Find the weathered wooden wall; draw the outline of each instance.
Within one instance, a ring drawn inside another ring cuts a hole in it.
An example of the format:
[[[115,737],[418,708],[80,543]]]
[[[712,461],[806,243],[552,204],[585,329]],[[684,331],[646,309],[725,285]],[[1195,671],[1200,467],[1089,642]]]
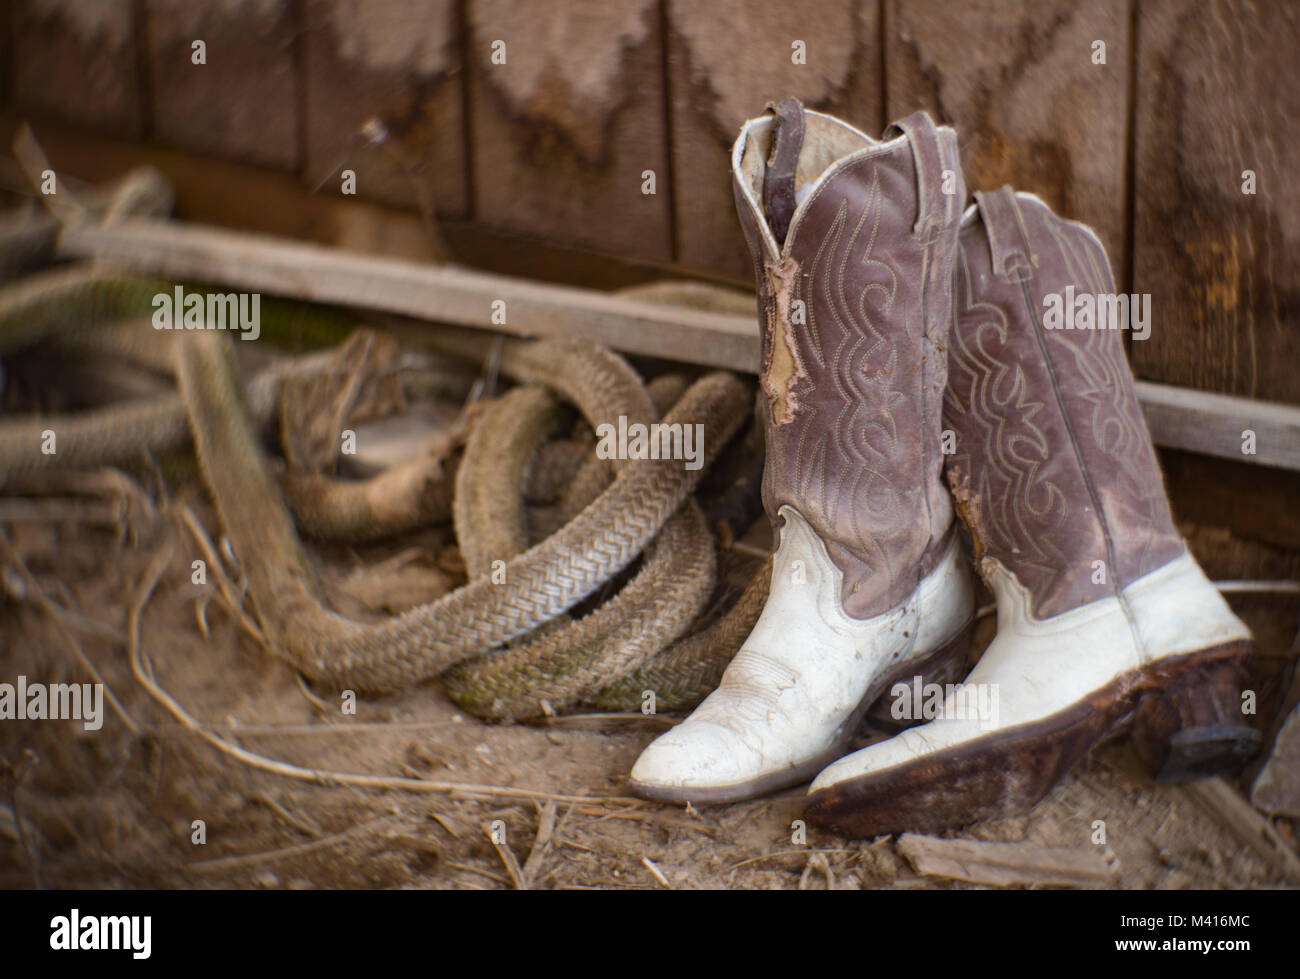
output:
[[[888,120],[922,107],[958,128],[970,188],[1012,183],[1095,227],[1108,246],[1121,288],[1152,294],[1155,322],[1150,340],[1131,343],[1132,363],[1143,378],[1300,404],[1292,373],[1300,353],[1300,184],[1287,179],[1288,164],[1300,157],[1300,31],[1296,6],[1279,0],[981,0],[961,4],[930,0],[209,0],[13,0],[0,19],[0,91],[24,119],[57,121],[97,133],[280,171],[323,194],[340,194],[340,170],[355,170],[359,197],[514,234],[741,282],[748,268],[728,184],[728,149],[740,123],[785,93],[879,133]],[[206,65],[192,64],[192,43],[206,42]],[[1245,170],[1254,172],[1255,194],[1242,193]]]
[[[1150,292],[1166,326],[1143,344],[1132,345],[1135,370],[1156,380],[1267,399],[1300,402],[1295,370],[1300,361],[1300,187],[1293,169],[1300,160],[1300,7],[1293,3],[1226,0],[1196,3],[1163,1],[1141,5],[1137,86],[1134,254],[1134,280],[1143,292]],[[1245,170],[1255,173],[1255,194],[1243,193]]]
[[[340,170],[351,169],[357,174],[359,196],[418,208],[425,199],[445,218],[469,215],[469,149],[465,140],[465,85],[460,23],[455,0],[379,0],[365,4],[335,0],[307,0],[300,49],[303,60],[305,155],[304,176],[315,186],[323,181],[333,194],[341,189]],[[380,120],[393,142],[376,142],[359,134],[370,120]]]
[[[686,264],[741,278],[749,276],[752,265],[736,220],[728,167],[731,148],[742,122],[763,112],[766,102],[792,94],[814,107],[843,116],[870,132],[882,127],[880,12],[876,3],[835,0],[792,3],[787,0],[668,0],[665,7],[669,57],[667,69],[672,129],[675,207],[677,218],[676,257]],[[794,43],[803,42],[803,63],[795,63]]]
[[[670,259],[672,250],[662,33],[655,0],[576,0],[475,0],[468,4],[467,36],[475,218],[489,225],[549,238],[563,227],[562,239],[574,244],[641,257]],[[641,192],[648,171],[653,172],[655,194]]]
[[[101,4],[69,0],[17,1],[7,8],[12,34],[12,95],[18,110],[32,117],[53,116],[99,131],[131,138],[143,135],[149,100],[141,85],[136,12],[130,0],[107,0]]]
[[[1131,52],[1129,0],[1046,0],[957,4],[936,0],[888,0],[886,7],[886,69],[887,115],[894,119],[919,107],[956,127],[967,183],[971,190],[1001,187],[1004,183],[1038,195],[1059,212],[1094,226],[1108,248],[1119,279],[1127,269],[1126,168]],[[1104,63],[1094,63],[1095,43],[1104,43]]]

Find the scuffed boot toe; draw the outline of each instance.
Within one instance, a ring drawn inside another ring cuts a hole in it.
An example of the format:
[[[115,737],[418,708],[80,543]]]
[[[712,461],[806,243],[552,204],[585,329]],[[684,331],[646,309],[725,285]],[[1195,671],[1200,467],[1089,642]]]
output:
[[[751,757],[752,751],[734,731],[709,721],[698,720],[684,723],[651,743],[640,756],[629,775],[629,790],[636,795],[650,800],[677,803],[721,803],[749,798],[762,788],[755,786],[756,780],[746,775],[757,767]]]

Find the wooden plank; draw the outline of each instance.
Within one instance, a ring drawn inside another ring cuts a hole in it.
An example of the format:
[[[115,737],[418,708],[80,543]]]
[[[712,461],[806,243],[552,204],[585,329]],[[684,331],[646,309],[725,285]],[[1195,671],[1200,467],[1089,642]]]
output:
[[[1131,35],[1128,0],[1099,0],[1081,5],[1073,0],[955,4],[942,0],[886,0],[886,85],[890,119],[923,108],[958,130],[963,167],[969,190],[993,190],[1005,184],[1037,194],[1061,214],[1093,226],[1106,245],[1119,286],[1123,289],[1128,251],[1125,183]],[[1106,64],[1092,63],[1094,41],[1105,41]]]
[[[605,0],[469,0],[469,74],[475,219],[487,225],[639,259],[668,260],[672,256],[670,190],[660,19],[656,0],[609,3]],[[655,194],[642,193],[644,171],[655,173]],[[493,63],[493,51],[504,51],[505,64]]]
[[[1300,407],[1139,381],[1136,388],[1155,444],[1241,461],[1296,470],[1300,470]],[[1246,454],[1242,448],[1248,444],[1244,434],[1254,432],[1254,455]]]
[[[578,336],[631,353],[704,364],[753,373],[758,367],[758,330],[754,318],[669,308],[623,299],[592,290],[544,284],[469,270],[352,253],[268,236],[191,226],[179,223],[136,219],[105,228],[67,229],[63,234],[59,250],[64,257],[101,257],[119,266],[171,278],[218,282],[268,294],[332,304],[348,305],[464,326],[490,329],[517,336]],[[493,303],[505,303],[503,324]]]
[[[946,839],[905,833],[898,839],[897,848],[921,874],[996,886],[1058,886],[1097,887],[1110,881],[1116,873],[1116,866],[1101,847],[1093,846],[1046,847],[1026,842],[1000,843],[961,839]]]
[[[457,267],[443,267],[340,250],[263,235],[221,230],[172,222],[137,219],[106,228],[67,229],[61,237],[60,252],[67,257],[101,258],[123,267],[174,278],[219,282],[297,299],[353,306],[521,336],[580,336],[629,353],[754,373],[758,362],[758,328],[755,318],[652,305],[592,290],[545,284]],[[1235,460],[1300,470],[1300,408],[1139,382],[1138,390],[1155,442]],[[1256,455],[1242,454],[1241,432],[1248,427],[1256,431]],[[492,304],[499,300],[505,302],[505,323],[497,322]]]
[[[340,169],[355,171],[357,195],[418,210],[427,200],[440,217],[459,217],[468,214],[469,198],[463,107],[463,74],[455,0],[373,0],[363,5],[350,0],[310,0],[306,7],[305,59],[307,163],[304,174],[313,186],[325,181],[322,191],[338,195],[341,189]],[[371,119],[380,121],[388,139],[379,145],[361,134]]]
[[[880,87],[879,6],[875,0],[815,0],[798,4],[780,0],[668,0],[668,79],[671,108],[677,257],[683,264],[753,286],[751,260],[735,214],[730,175],[730,149],[743,122],[762,113],[767,102],[793,94],[811,107],[840,116],[873,135],[884,127]],[[795,40],[804,42],[806,63],[798,64],[793,59]]]
[[[14,99],[16,109],[26,117],[54,117],[94,130],[139,138],[144,126],[141,92],[137,71],[136,26],[132,0],[101,0],[91,3],[74,0],[16,0],[12,6]]]
[[[1164,0],[1139,6],[1134,270],[1136,291],[1151,293],[1156,320],[1150,339],[1133,347],[1134,369],[1151,380],[1300,404],[1294,366],[1300,359],[1300,185],[1293,178],[1294,161],[1300,157],[1300,86],[1295,83],[1296,52],[1300,49],[1300,12],[1293,4],[1222,1]],[[1242,193],[1244,170],[1255,172],[1255,194]]]
[[[299,166],[297,103],[294,48],[298,33],[292,0],[208,0],[200,5],[189,0],[145,0],[152,98],[153,130],[159,139],[193,151],[291,170]],[[194,64],[193,43],[200,40],[205,43],[205,64]]]

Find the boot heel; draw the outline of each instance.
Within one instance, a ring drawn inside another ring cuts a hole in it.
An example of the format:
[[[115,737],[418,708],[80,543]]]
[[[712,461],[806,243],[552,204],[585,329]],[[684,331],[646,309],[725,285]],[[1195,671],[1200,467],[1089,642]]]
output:
[[[1260,749],[1261,733],[1244,721],[1240,700],[1244,655],[1188,667],[1166,680],[1161,687],[1143,695],[1132,723],[1130,739],[1154,779],[1159,782],[1180,782],[1236,772]]]
[[[966,627],[947,643],[919,661],[890,676],[878,697],[866,712],[866,723],[876,730],[894,733],[923,722],[926,718],[918,716],[900,720],[893,715],[894,698],[891,692],[896,683],[906,683],[910,688],[918,677],[922,688],[930,684],[943,685],[961,683],[969,671],[967,662],[974,639],[976,623],[973,619]]]

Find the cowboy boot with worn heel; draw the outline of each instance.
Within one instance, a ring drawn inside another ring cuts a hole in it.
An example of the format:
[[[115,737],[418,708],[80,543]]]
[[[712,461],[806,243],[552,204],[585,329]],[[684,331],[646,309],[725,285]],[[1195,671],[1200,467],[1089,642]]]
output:
[[[744,126],[733,151],[733,179],[739,216],[751,249],[760,303],[766,456],[762,497],[767,514],[780,525],[767,605],[715,691],[684,722],[649,745],[631,772],[631,791],[657,800],[701,803],[739,800],[805,781],[846,749],[866,708],[901,677],[941,675],[952,663],[964,663],[973,613],[973,583],[954,527],[950,497],[941,481],[941,414],[957,227],[965,192],[952,129],[939,129],[921,112],[902,121],[881,142],[789,98]]]
[[[1056,217],[1038,198],[1006,189],[977,196],[962,222],[944,423],[958,438],[946,470],[958,509],[972,537],[979,569],[997,599],[998,633],[964,684],[949,694],[937,719],[845,757],[820,773],[809,790],[809,820],[854,836],[942,828],[1029,809],[1099,741],[1131,725],[1134,741],[1159,778],[1195,777],[1237,768],[1258,744],[1258,734],[1243,721],[1236,685],[1239,667],[1251,648],[1251,635],[1204,575],[1175,530],[1157,462],[1124,353],[1120,321],[1109,316],[1115,288],[1104,248],[1088,227]],[[1080,316],[1065,316],[1067,289]]]

